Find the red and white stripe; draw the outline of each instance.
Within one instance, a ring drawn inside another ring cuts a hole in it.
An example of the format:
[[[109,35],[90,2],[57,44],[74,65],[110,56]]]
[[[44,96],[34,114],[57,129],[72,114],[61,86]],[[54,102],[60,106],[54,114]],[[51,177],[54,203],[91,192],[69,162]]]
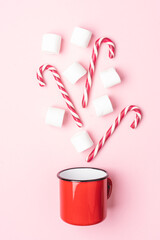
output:
[[[70,112],[78,127],[82,127],[82,123],[79,116],[76,111],[74,106],[70,99],[68,94],[62,82],[59,74],[56,69],[56,68],[51,65],[46,65],[48,64],[40,66],[40,67],[37,72],[37,78],[38,82],[41,87],[45,86],[44,78],[43,77],[43,73],[45,70],[49,70],[53,75],[56,81],[58,87],[63,97]]]
[[[82,100],[82,106],[83,108],[87,107],[88,103],[89,95],[92,84],[92,81],[95,68],[96,62],[98,55],[99,49],[102,43],[106,43],[109,47],[109,58],[113,58],[115,54],[115,46],[113,42],[113,41],[108,38],[104,37],[97,39],[95,43],[93,48],[92,55],[88,71],[87,79],[86,80],[85,87]]]
[[[123,109],[114,122],[105,134],[100,140],[99,142],[89,155],[86,160],[88,162],[90,162],[98,153],[108,139],[113,133],[115,130],[119,125],[121,121],[126,115],[128,112],[133,111],[136,113],[136,117],[134,121],[132,123],[130,127],[133,129],[134,129],[138,126],[140,119],[141,121],[142,116],[141,111],[138,107],[134,105],[130,105]]]

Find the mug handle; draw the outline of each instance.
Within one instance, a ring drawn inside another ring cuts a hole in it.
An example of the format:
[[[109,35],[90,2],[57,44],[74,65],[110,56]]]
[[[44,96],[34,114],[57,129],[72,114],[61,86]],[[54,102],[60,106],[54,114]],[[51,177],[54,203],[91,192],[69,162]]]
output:
[[[110,178],[107,178],[107,198],[108,200],[111,195],[112,191],[112,182]]]

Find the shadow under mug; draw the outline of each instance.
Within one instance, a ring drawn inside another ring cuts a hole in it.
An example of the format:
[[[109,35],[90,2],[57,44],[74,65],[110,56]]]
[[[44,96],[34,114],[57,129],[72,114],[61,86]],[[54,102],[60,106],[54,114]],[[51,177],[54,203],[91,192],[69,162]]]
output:
[[[90,225],[98,223],[104,220],[107,214],[107,200],[110,196],[112,191],[112,182],[108,175],[108,174],[105,170],[97,168],[85,167],[78,167],[74,168],[71,168],[60,171],[57,176],[60,180],[60,215],[62,220],[70,224],[77,225]]]

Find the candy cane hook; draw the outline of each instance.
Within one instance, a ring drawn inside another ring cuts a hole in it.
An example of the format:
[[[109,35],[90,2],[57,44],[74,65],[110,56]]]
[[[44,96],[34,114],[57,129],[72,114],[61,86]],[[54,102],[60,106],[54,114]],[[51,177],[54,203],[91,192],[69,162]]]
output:
[[[63,97],[70,112],[78,127],[82,127],[82,123],[79,116],[76,111],[74,106],[70,99],[68,94],[62,82],[59,74],[55,68],[55,67],[46,64],[46,65],[41,65],[37,72],[37,78],[38,82],[41,87],[45,86],[44,78],[43,77],[43,73],[45,70],[49,70],[53,75],[56,81],[58,87]]]
[[[95,43],[93,48],[92,55],[90,63],[87,77],[83,94],[82,102],[82,106],[83,108],[87,107],[88,103],[89,95],[92,84],[92,81],[95,68],[96,62],[98,55],[99,49],[102,43],[106,43],[109,47],[109,58],[113,58],[115,54],[115,46],[112,40],[111,40],[108,38],[105,37],[97,39]]]
[[[121,121],[126,115],[128,112],[133,111],[136,113],[136,117],[134,121],[132,123],[130,127],[133,129],[134,129],[138,126],[140,119],[141,121],[142,116],[141,111],[138,107],[134,105],[130,105],[123,109],[114,122],[105,134],[100,140],[99,142],[89,155],[86,160],[88,162],[90,162],[98,153],[108,139],[113,133],[115,130],[119,125]]]

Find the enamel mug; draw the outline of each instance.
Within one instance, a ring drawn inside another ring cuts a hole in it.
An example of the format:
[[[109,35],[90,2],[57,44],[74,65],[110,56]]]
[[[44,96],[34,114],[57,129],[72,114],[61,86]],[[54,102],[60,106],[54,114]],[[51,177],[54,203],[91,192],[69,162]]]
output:
[[[60,171],[57,175],[60,180],[60,215],[62,220],[70,224],[77,225],[90,225],[98,223],[104,220],[107,214],[107,199],[110,197],[112,189],[112,182],[108,175],[108,174],[105,170],[97,168],[85,167],[78,167],[74,168],[71,168]]]

